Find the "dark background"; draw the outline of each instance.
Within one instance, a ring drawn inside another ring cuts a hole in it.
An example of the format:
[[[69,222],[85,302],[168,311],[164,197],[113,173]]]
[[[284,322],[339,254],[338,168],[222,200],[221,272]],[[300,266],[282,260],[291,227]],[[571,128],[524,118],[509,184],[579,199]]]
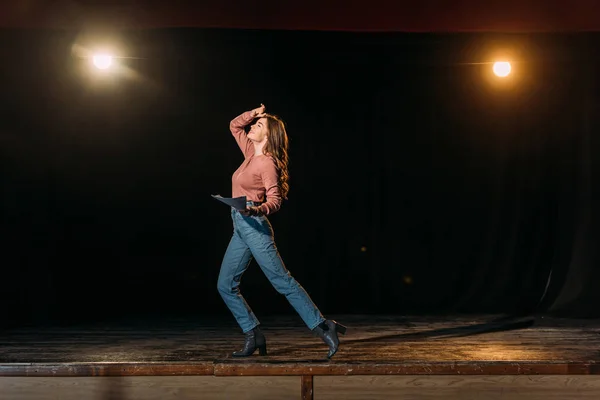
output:
[[[551,311],[568,316],[597,317],[599,287],[593,207],[597,189],[595,164],[597,153],[597,34],[439,34],[308,32],[222,29],[167,29],[119,31],[110,37],[124,56],[113,74],[97,74],[77,49],[90,48],[99,37],[69,30],[15,30],[1,30],[0,107],[2,274],[0,296],[6,324],[71,322],[143,315],[230,315],[215,289],[219,266],[232,231],[229,211],[209,194],[231,195],[230,177],[243,158],[227,128],[231,118],[262,103],[287,122],[290,139],[291,197],[271,219],[283,260],[325,314],[526,313]],[[294,312],[254,264],[244,277],[242,291],[258,316]],[[490,63],[500,49],[513,60],[513,75],[505,81],[492,77]]]

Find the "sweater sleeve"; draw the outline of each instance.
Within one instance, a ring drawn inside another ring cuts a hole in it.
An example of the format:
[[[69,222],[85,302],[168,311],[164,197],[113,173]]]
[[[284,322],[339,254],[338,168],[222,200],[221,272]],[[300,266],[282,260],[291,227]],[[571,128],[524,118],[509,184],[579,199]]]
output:
[[[270,158],[262,170],[261,175],[262,181],[266,191],[266,203],[261,204],[260,208],[265,215],[269,215],[275,213],[280,209],[282,202],[282,198],[279,186],[278,185],[278,176],[274,161]]]
[[[253,119],[254,115],[252,111],[247,111],[235,118],[230,122],[230,130],[242,152],[243,152],[245,158],[247,158],[253,154],[254,150],[252,142],[248,139],[244,129]]]

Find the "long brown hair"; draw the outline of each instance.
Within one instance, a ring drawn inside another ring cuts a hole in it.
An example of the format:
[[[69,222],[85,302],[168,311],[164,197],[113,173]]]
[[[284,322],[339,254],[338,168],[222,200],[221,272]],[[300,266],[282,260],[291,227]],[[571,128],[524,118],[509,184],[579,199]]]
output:
[[[269,114],[263,115],[267,120],[268,135],[267,136],[267,142],[263,150],[264,154],[268,154],[274,158],[277,172],[278,174],[278,185],[283,199],[286,199],[290,188],[289,183],[289,178],[288,165],[289,161],[288,152],[288,138],[284,122],[279,117]]]

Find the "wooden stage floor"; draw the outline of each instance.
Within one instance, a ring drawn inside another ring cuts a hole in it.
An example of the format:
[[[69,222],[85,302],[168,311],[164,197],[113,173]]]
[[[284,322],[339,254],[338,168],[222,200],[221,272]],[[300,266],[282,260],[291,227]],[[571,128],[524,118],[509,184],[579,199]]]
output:
[[[348,334],[341,337],[341,348],[332,360],[326,360],[326,346],[295,317],[263,318],[262,325],[268,342],[268,356],[239,359],[231,358],[230,353],[242,346],[243,336],[231,319],[189,319],[129,321],[91,325],[45,328],[10,329],[0,333],[0,377],[181,376],[301,376],[302,398],[312,398],[312,379],[317,376],[387,375],[600,375],[600,320],[574,320],[543,317],[503,318],[496,316],[455,316],[433,317],[367,316],[348,315],[334,318],[348,326]]]

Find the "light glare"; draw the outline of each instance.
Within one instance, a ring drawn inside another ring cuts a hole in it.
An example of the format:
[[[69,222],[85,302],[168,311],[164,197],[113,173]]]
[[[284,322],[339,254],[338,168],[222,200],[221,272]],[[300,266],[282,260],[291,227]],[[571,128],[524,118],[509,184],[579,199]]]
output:
[[[493,66],[493,71],[496,76],[501,77],[505,77],[509,75],[511,71],[511,65],[509,62],[503,61],[498,61],[500,62],[495,62]]]
[[[105,69],[109,68],[112,64],[112,56],[104,54],[98,54],[93,56],[93,62],[96,68],[104,70]]]

